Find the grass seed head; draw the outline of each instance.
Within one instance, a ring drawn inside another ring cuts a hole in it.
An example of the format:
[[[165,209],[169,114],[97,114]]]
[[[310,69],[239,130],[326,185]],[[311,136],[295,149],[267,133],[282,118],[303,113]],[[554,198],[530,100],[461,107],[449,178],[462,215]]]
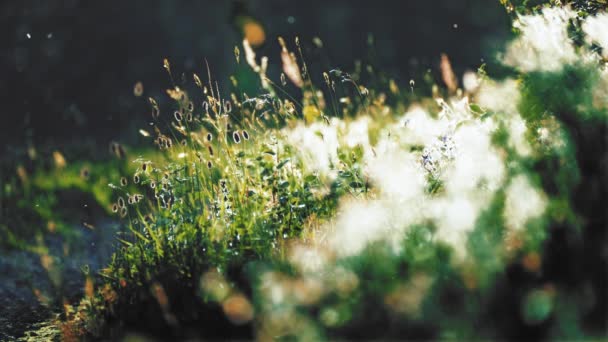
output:
[[[232,112],[232,106],[230,101],[225,101],[224,104],[224,112],[227,113],[227,114]]]
[[[136,97],[141,97],[143,94],[144,90],[142,82],[138,81],[134,86],[134,88],[133,92]]]
[[[80,172],[80,175],[82,179],[88,180],[89,176],[90,176],[90,172],[88,168],[87,167],[83,167]]]

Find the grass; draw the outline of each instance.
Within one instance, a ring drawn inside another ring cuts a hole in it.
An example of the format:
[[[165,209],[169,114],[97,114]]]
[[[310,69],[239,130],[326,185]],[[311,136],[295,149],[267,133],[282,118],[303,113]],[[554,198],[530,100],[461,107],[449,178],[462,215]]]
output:
[[[266,68],[245,42],[241,57],[259,80],[260,96],[248,98],[238,80],[233,80],[233,92],[224,97],[208,71],[207,77],[192,75],[193,85],[175,85],[170,62],[163,61],[173,86],[166,93],[172,101],[170,108],[159,108],[160,99],[148,99],[154,125],[139,133],[150,140],[155,150],[129,153],[121,162],[91,166],[89,175],[82,178],[83,163],[31,177],[25,185],[41,190],[75,188],[87,193],[124,224],[112,262],[95,276],[86,277],[85,296],[76,308],[66,304],[60,327],[64,339],[128,337],[131,332],[160,338],[319,339],[387,338],[436,339],[570,338],[599,337],[605,332],[605,254],[606,238],[602,202],[606,195],[606,117],[605,61],[582,38],[571,62],[565,62],[555,70],[545,70],[546,62],[535,66],[512,64],[514,80],[494,81],[481,68],[471,89],[458,89],[446,56],[441,67],[447,90],[434,85],[431,98],[416,98],[406,85],[401,92],[394,81],[381,82],[369,90],[361,72],[322,71],[324,83],[317,85],[312,82],[299,39],[290,45],[281,39],[284,74],[275,82],[266,77]],[[536,60],[555,58],[541,42],[526,42],[535,46]],[[53,200],[37,213],[48,220]],[[552,22],[566,31],[573,22]]]

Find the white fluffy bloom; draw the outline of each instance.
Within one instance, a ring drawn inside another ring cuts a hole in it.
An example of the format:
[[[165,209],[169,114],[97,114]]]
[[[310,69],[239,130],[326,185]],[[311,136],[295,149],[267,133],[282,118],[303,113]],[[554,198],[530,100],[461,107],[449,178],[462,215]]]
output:
[[[455,133],[453,137],[458,151],[452,166],[446,170],[443,176],[446,190],[448,193],[456,195],[464,192],[480,190],[482,184],[484,189],[493,191],[501,186],[504,176],[504,164],[497,150],[491,145],[491,139],[492,127],[489,125],[483,125],[479,123],[469,123],[460,127]]]
[[[591,17],[587,18],[581,27],[587,36],[586,38],[588,43],[595,43],[599,45],[603,48],[603,55],[608,58],[608,13],[604,13]]]
[[[422,196],[424,193],[425,181],[424,174],[418,164],[416,159],[411,153],[405,153],[401,150],[390,153],[385,153],[370,161],[366,171],[374,183],[380,190],[383,195],[398,200],[407,200]]]
[[[461,260],[466,254],[466,243],[469,232],[473,230],[477,219],[484,205],[479,201],[469,198],[463,194],[459,195],[439,198],[433,201],[430,210],[438,229],[437,234],[438,239],[448,244],[454,248],[457,258]]]
[[[394,253],[400,253],[402,239],[406,230],[414,224],[421,223],[428,215],[427,211],[429,207],[424,196],[416,199],[404,201],[393,198],[350,202],[342,204],[333,229],[328,238],[328,245],[340,258],[359,254],[371,243],[378,241],[388,241]]]
[[[346,206],[342,206],[342,211],[339,213],[333,234],[329,237],[329,244],[339,255],[344,256],[359,254],[366,246],[370,242],[379,240],[382,237],[389,231],[392,223],[390,209],[382,203],[377,201],[362,202],[350,203]]]
[[[292,129],[285,132],[288,143],[296,148],[304,160],[306,166],[315,171],[329,173],[331,164],[337,162],[337,150],[339,145],[337,127],[339,120],[334,118],[329,125],[322,123],[315,123],[307,127],[302,123]]]
[[[519,175],[512,179],[506,191],[505,208],[504,215],[506,226],[511,229],[515,230],[519,230],[525,227],[526,222],[531,219],[538,217],[544,213],[547,203],[546,195],[542,191],[535,188],[531,185],[527,177],[523,175]]]
[[[478,74],[472,71],[468,70],[464,73],[463,77],[463,81],[462,79],[463,86],[466,92],[470,93],[475,92],[478,88],[480,84],[480,81],[477,75]]]
[[[365,147],[369,146],[369,117],[364,116],[348,124],[348,126],[343,135],[343,140],[346,145],[347,146],[352,148],[358,145]]]
[[[479,90],[475,101],[482,107],[496,112],[500,112],[508,114],[513,114],[518,113],[517,106],[520,101],[520,94],[516,80],[508,79],[499,83],[491,81],[485,81]]]
[[[576,15],[570,8],[545,8],[540,15],[521,15],[514,24],[522,33],[508,46],[504,60],[505,64],[515,67],[522,71],[559,71],[564,64],[573,62],[578,58],[567,31],[568,21]]]
[[[477,103],[484,108],[491,110],[500,114],[500,119],[504,121],[509,131],[509,143],[511,147],[515,149],[518,154],[522,156],[529,156],[532,151],[531,147],[525,136],[527,127],[517,108],[521,96],[516,81],[511,78],[499,83],[490,81],[484,83],[477,95]]]
[[[449,128],[449,122],[446,120],[437,120],[433,118],[420,107],[414,107],[404,115],[404,117],[401,121],[400,128],[396,129],[394,133],[399,134],[401,144],[402,143],[412,145],[425,145],[432,144],[438,136],[444,133]]]
[[[509,117],[507,122],[508,126],[509,134],[509,145],[521,156],[528,156],[532,153],[532,149],[526,137],[527,128],[526,123],[521,116],[518,114]]]

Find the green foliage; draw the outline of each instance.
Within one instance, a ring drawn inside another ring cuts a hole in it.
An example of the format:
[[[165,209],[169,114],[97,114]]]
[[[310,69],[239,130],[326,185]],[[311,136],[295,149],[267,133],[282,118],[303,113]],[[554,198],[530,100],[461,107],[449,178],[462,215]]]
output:
[[[554,6],[571,6],[578,11],[581,16],[585,16],[589,14],[593,14],[606,8],[607,4],[605,0],[499,0],[507,10],[508,12],[517,13],[532,13],[540,11],[543,8]]]

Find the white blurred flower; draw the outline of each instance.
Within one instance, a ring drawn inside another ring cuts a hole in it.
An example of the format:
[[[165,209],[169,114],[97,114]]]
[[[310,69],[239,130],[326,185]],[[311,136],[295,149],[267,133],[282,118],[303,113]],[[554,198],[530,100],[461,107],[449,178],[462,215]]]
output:
[[[361,202],[350,203],[346,206],[341,208],[341,212],[338,215],[334,231],[329,240],[330,247],[336,251],[338,255],[345,256],[355,255],[359,253],[366,247],[368,243],[381,239],[390,229],[392,222],[389,208],[379,201],[365,201]]]
[[[475,72],[468,70],[464,73],[463,78],[463,85],[464,89],[467,93],[471,93],[475,92],[478,88],[480,84],[479,78]]]
[[[544,213],[547,203],[546,195],[540,190],[533,187],[526,176],[519,175],[512,179],[506,191],[504,218],[507,227],[514,230],[521,230],[530,219],[538,217]]]
[[[592,17],[588,17],[582,25],[583,30],[587,36],[586,39],[588,43],[595,43],[599,45],[603,48],[603,56],[608,58],[608,13],[602,13]]]
[[[563,65],[576,61],[577,55],[567,32],[568,21],[577,14],[569,8],[545,8],[540,15],[521,15],[513,25],[522,32],[508,47],[504,59],[504,63],[525,72],[534,71],[559,71]]]
[[[409,200],[423,195],[425,190],[425,181],[424,174],[417,165],[416,159],[412,154],[401,151],[394,151],[396,152],[382,154],[370,162],[366,170],[374,184],[378,187],[383,195],[396,200]]]
[[[476,98],[476,102],[482,107],[496,112],[500,112],[508,114],[514,114],[518,113],[517,106],[520,100],[520,94],[516,80],[508,79],[502,82],[485,81],[478,91]]]
[[[296,148],[305,162],[304,165],[313,171],[318,171],[326,174],[330,174],[330,165],[337,162],[337,150],[339,146],[337,127],[339,120],[334,118],[329,125],[322,123],[314,123],[309,126],[299,123],[295,128],[285,131],[285,135],[289,144]]]
[[[508,126],[509,134],[509,145],[514,148],[517,153],[521,156],[528,156],[532,153],[532,149],[528,141],[526,136],[527,128],[526,123],[521,116],[518,114],[508,118],[507,122]]]
[[[456,196],[442,197],[433,201],[430,210],[437,226],[437,238],[442,241],[450,245],[455,250],[457,259],[462,260],[466,254],[466,244],[468,233],[474,229],[476,220],[483,206],[479,201],[475,201],[462,194]]]
[[[480,123],[468,123],[458,128],[454,135],[454,140],[458,151],[452,166],[447,169],[443,176],[446,191],[451,194],[457,195],[464,192],[480,190],[480,186],[483,185],[485,190],[494,191],[499,188],[503,181],[504,175],[504,164],[498,152],[491,142],[492,127],[488,125],[484,125]]]
[[[420,107],[415,107],[406,113],[401,121],[401,129],[397,131],[401,143],[412,145],[430,145],[437,139],[435,138],[449,129],[449,121],[445,120],[437,120],[432,117]]]

